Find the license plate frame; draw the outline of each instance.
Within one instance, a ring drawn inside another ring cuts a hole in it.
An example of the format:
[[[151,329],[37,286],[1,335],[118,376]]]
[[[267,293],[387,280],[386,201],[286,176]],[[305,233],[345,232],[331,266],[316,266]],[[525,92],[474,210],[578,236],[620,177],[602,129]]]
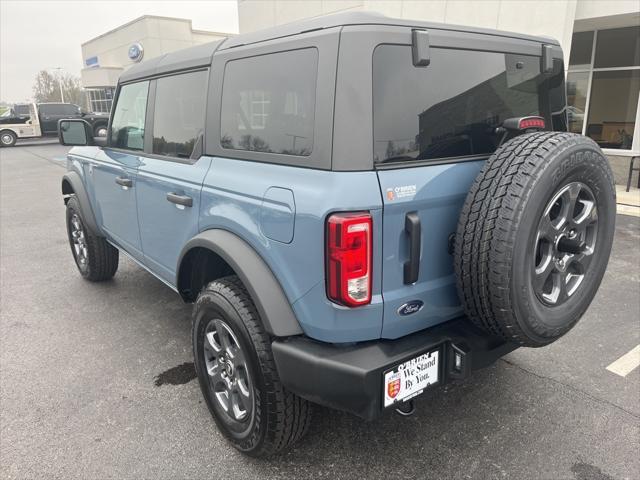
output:
[[[435,348],[429,348],[418,354],[408,358],[383,371],[382,376],[382,403],[384,409],[399,405],[422,394],[428,389],[441,383],[443,359],[442,346]],[[422,381],[418,380],[420,375],[427,375]],[[407,386],[406,380],[412,383],[411,387]],[[430,361],[434,361],[434,365],[429,365]]]

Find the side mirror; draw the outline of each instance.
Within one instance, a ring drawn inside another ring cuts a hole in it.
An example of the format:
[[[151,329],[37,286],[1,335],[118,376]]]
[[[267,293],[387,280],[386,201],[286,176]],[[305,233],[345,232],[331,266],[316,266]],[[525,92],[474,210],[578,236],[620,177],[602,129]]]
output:
[[[58,135],[60,144],[68,146],[79,146],[94,145],[91,125],[86,121],[82,119],[62,119],[58,121]]]

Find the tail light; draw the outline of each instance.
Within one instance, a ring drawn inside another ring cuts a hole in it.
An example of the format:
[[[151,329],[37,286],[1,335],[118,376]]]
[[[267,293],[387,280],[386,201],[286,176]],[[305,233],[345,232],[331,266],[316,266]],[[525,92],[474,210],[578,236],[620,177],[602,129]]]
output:
[[[515,117],[506,119],[502,124],[501,128],[511,131],[523,131],[535,129],[536,130],[544,130],[546,125],[544,117],[534,116],[529,116],[527,117]]]
[[[371,274],[372,252],[372,218],[368,212],[353,212],[349,213],[332,214],[327,221],[327,233],[326,237],[327,247],[326,253],[327,295],[330,300],[346,306],[353,307],[369,304],[371,300],[371,292],[372,278]]]

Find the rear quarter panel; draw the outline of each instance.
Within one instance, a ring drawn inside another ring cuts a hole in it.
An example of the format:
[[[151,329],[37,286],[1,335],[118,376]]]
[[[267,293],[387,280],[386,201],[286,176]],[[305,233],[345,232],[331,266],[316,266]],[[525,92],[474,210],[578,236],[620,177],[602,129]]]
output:
[[[380,271],[382,260],[381,242],[382,238],[381,197],[376,172],[335,172],[214,157],[205,180],[201,198],[200,231],[217,228],[234,233],[249,243],[269,266],[280,283],[305,334],[318,340],[337,343],[367,340],[379,338],[382,327],[381,275],[374,275],[372,304],[364,307],[349,309],[337,305],[327,300],[325,286],[325,219],[330,212],[366,210],[372,213],[374,226],[374,271]],[[272,219],[293,208],[293,237],[289,243],[289,232],[281,238],[285,241],[274,240]],[[295,205],[286,205],[288,196],[264,195],[275,188],[290,190]],[[270,220],[266,233],[263,218]]]

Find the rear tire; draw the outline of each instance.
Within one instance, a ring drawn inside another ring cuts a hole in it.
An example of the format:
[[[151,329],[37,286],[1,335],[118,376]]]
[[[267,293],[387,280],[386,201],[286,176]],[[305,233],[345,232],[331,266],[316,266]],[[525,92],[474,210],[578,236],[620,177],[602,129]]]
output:
[[[516,137],[499,148],[486,163],[471,188],[461,212],[455,242],[455,268],[459,295],[467,315],[474,323],[492,334],[525,346],[539,347],[557,340],[574,326],[587,309],[598,289],[607,266],[614,234],[616,207],[613,177],[609,164],[597,144],[587,137],[563,132],[536,132]]]
[[[4,146],[5,147],[11,147],[15,145],[17,140],[17,136],[16,135],[13,131],[7,130],[2,130],[4,131],[0,131],[0,145]]]
[[[96,235],[87,229],[76,196],[68,198],[66,215],[67,231],[71,250],[78,269],[82,276],[89,281],[98,282],[111,279],[117,271],[119,260],[119,251],[107,242],[105,238]]]
[[[194,361],[202,393],[209,409],[219,429],[235,448],[248,455],[256,457],[264,457],[283,451],[302,438],[308,429],[312,414],[310,403],[286,390],[279,379],[272,353],[270,337],[265,331],[252,300],[242,282],[235,276],[229,276],[209,283],[198,296],[194,307],[192,334]]]

